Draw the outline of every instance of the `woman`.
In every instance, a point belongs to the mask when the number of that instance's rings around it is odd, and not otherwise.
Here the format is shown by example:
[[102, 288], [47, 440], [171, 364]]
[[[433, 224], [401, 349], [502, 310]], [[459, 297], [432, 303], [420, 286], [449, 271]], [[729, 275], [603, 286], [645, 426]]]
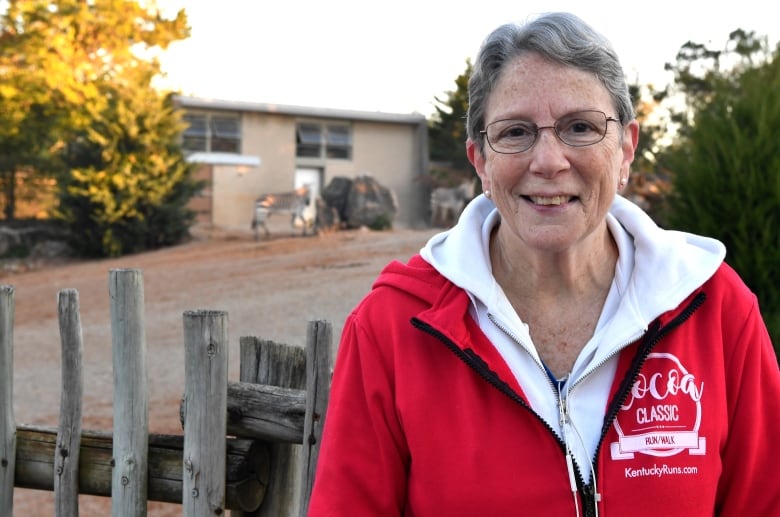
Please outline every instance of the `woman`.
[[468, 206], [455, 227], [432, 238], [408, 264], [392, 263], [381, 273], [371, 292], [349, 316], [342, 335], [309, 515], [421, 516], [598, 515], [609, 516], [780, 515], [780, 478], [773, 473], [780, 454], [776, 439], [780, 426], [780, 373], [755, 297], [724, 261], [725, 247], [713, 239], [659, 229], [639, 208], [616, 194], [626, 185], [639, 131], [619, 60], [607, 41], [575, 16], [559, 13], [542, 16], [523, 26], [503, 25], [483, 43], [470, 79], [467, 152], [485, 191]]

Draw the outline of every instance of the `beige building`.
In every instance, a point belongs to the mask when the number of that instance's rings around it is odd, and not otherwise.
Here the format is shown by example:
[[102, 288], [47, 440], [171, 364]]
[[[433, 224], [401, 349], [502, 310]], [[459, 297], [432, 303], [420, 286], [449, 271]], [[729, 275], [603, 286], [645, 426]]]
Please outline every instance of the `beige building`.
[[184, 133], [183, 145], [189, 161], [201, 164], [197, 176], [207, 180], [207, 187], [192, 205], [198, 212], [198, 221], [223, 228], [245, 228], [250, 225], [255, 199], [264, 194], [290, 191], [307, 183], [318, 193], [335, 177], [371, 176], [396, 194], [398, 209], [394, 225], [415, 227], [428, 225], [428, 192], [421, 178], [428, 170], [427, 124], [424, 116], [416, 114], [393, 114], [214, 100], [180, 96], [177, 101], [189, 126]]

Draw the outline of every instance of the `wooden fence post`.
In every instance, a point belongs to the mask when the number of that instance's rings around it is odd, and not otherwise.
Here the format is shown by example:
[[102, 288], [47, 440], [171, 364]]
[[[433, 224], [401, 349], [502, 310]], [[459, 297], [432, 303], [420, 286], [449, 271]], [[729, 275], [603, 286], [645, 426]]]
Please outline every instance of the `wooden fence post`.
[[13, 500], [16, 447], [16, 426], [13, 408], [13, 334], [14, 308], [14, 287], [3, 284], [0, 288], [0, 416], [1, 420], [0, 425], [0, 515], [13, 515]]
[[[228, 438], [228, 314], [221, 311], [188, 311], [184, 313], [185, 361], [185, 391], [181, 410], [185, 436], [156, 438], [157, 456], [152, 468], [158, 477], [154, 499], [175, 502], [179, 493], [186, 517], [202, 517], [224, 514], [228, 480], [233, 490], [231, 507], [248, 512], [260, 505], [256, 511], [237, 515], [292, 517], [306, 513], [330, 388], [331, 325], [323, 321], [309, 323], [306, 349], [250, 338], [241, 338], [241, 383], [233, 383], [232, 432], [254, 441]], [[111, 496], [113, 517], [146, 516], [149, 488], [148, 386], [147, 381], [143, 281], [141, 270], [115, 269], [109, 275], [114, 384], [114, 435], [81, 430], [83, 384], [82, 365], [83, 347], [77, 290], [66, 289], [59, 292], [59, 320], [63, 354], [60, 428], [50, 431], [29, 428], [21, 463], [17, 462], [18, 431], [13, 414], [13, 286], [0, 286], [0, 482], [0, 515], [12, 515], [14, 486], [55, 491], [56, 515], [78, 515], [78, 492]], [[170, 491], [179, 481], [163, 472], [177, 461], [181, 490]], [[90, 474], [82, 487], [81, 462], [89, 466]], [[19, 484], [15, 480], [17, 465], [25, 465]], [[265, 454], [264, 440], [270, 440], [270, 461]]]
[[148, 467], [148, 382], [146, 366], [146, 345], [144, 321], [144, 293], [142, 271], [135, 269], [114, 269], [109, 272], [109, 286], [112, 338], [114, 393], [112, 499], [112, 516], [117, 517], [144, 517], [147, 512]]
[[314, 321], [309, 323], [307, 334], [306, 355], [306, 409], [304, 421], [303, 450], [301, 461], [302, 478], [300, 496], [300, 517], [305, 517], [307, 512], [309, 499], [313, 485], [319, 449], [330, 391], [332, 325], [326, 321]]
[[62, 387], [59, 422], [54, 461], [54, 479], [55, 515], [65, 517], [78, 516], [79, 512], [78, 496], [79, 492], [79, 465], [82, 417], [83, 379], [82, 367], [83, 345], [82, 330], [80, 321], [78, 292], [73, 289], [63, 289], [58, 294], [58, 308], [62, 356]]
[[[240, 381], [301, 390], [305, 389], [306, 381], [305, 354], [303, 348], [276, 343], [252, 337], [240, 337]], [[232, 512], [233, 517], [293, 517], [297, 515], [298, 494], [297, 489], [300, 485], [300, 472], [298, 459], [301, 453], [301, 445], [271, 442], [269, 446], [270, 468], [269, 481], [261, 507], [254, 512], [246, 513]]]
[[182, 494], [183, 514], [189, 517], [212, 517], [225, 512], [226, 447], [228, 364], [228, 314], [221, 311], [186, 311], [184, 316], [185, 360], [185, 390], [183, 408], [184, 423], [183, 482]]

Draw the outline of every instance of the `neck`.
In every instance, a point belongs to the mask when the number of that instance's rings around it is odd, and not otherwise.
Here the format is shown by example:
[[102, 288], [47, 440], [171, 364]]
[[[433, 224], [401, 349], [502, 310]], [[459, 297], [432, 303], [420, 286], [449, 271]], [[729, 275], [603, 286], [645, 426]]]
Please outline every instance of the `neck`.
[[618, 250], [605, 224], [602, 232], [592, 236], [591, 245], [552, 253], [507, 247], [505, 243], [499, 244], [500, 237], [496, 231], [492, 237], [490, 249], [494, 276], [521, 320], [527, 323], [533, 344], [545, 365], [559, 378], [570, 372], [583, 348], [594, 333], [613, 279]]
[[525, 246], [512, 246], [500, 235], [500, 227], [492, 233], [490, 247], [490, 253], [494, 276], [511, 300], [528, 300], [532, 303], [559, 303], [562, 299], [572, 303], [581, 300], [591, 300], [595, 297], [606, 296], [613, 279], [618, 253], [617, 247], [605, 223], [601, 230], [589, 237], [587, 241], [564, 251], [550, 251], [530, 250]]

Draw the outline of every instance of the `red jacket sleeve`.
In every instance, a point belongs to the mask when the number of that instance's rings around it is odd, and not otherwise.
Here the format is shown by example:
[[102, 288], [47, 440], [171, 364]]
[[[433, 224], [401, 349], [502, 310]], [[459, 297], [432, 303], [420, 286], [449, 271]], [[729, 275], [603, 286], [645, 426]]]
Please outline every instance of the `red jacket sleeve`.
[[721, 517], [744, 517], [747, 511], [751, 515], [780, 516], [780, 476], [776, 475], [780, 459], [780, 373], [776, 356], [754, 297], [754, 303], [746, 321], [737, 336], [738, 344], [734, 346], [732, 357], [726, 357], [728, 368], [728, 390], [729, 434], [722, 451], [723, 472], [719, 483], [716, 504], [716, 514]]
[[316, 474], [308, 513], [308, 517], [357, 515], [390, 517], [402, 515], [406, 496], [406, 474], [409, 456], [395, 407], [392, 359], [388, 353], [379, 349], [371, 330], [361, 327], [359, 317], [353, 313], [345, 323], [334, 369], [331, 391]]

